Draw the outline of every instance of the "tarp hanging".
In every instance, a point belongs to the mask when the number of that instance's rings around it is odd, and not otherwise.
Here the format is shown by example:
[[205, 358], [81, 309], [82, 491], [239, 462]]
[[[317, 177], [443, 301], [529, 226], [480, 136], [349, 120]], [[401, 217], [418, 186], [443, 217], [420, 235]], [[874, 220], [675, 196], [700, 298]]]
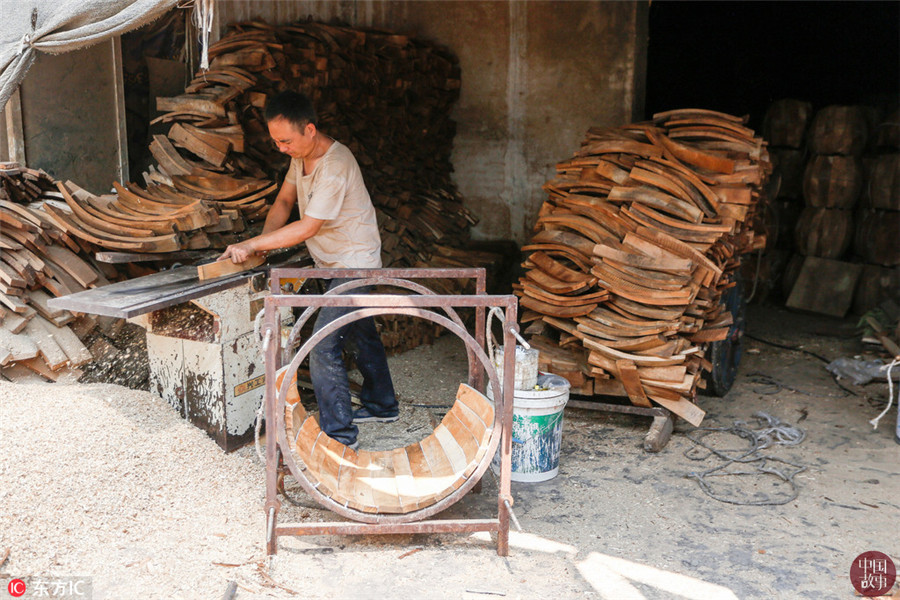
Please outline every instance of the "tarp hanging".
[[0, 27], [0, 109], [1, 111], [34, 62], [37, 51], [59, 54], [91, 46], [140, 27], [158, 18], [177, 5], [177, 0], [16, 0], [14, 8], [4, 9]]

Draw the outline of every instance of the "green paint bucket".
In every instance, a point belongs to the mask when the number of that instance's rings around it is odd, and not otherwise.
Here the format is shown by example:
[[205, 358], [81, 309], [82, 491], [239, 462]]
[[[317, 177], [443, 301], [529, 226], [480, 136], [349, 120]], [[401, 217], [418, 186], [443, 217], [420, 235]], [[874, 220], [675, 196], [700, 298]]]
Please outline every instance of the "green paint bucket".
[[[515, 390], [513, 400], [512, 452], [511, 457], [511, 480], [519, 482], [537, 482], [549, 480], [558, 475], [564, 409], [569, 397], [570, 383], [560, 376], [541, 373], [537, 378], [536, 390]], [[492, 469], [498, 474], [500, 467], [500, 455], [498, 451], [492, 462]], [[487, 397], [491, 398], [491, 391], [489, 386]]]

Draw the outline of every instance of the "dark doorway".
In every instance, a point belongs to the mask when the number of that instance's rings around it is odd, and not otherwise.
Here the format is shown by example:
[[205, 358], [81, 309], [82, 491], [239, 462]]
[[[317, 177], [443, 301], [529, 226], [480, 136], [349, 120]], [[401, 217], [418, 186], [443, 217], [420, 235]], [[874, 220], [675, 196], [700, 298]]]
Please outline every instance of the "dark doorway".
[[900, 84], [900, 2], [652, 2], [650, 9], [646, 116], [664, 110], [693, 107], [714, 109], [737, 115], [750, 114], [750, 126], [758, 126], [767, 107], [773, 100], [788, 97], [811, 101], [816, 109], [831, 104], [864, 104], [879, 108], [884, 114], [896, 107]]

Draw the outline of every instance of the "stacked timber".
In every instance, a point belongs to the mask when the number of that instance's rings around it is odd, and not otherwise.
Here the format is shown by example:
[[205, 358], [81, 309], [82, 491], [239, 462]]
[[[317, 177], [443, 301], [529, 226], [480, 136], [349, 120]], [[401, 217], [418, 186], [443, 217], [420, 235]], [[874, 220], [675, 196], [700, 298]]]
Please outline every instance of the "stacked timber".
[[813, 114], [812, 103], [794, 99], [782, 99], [774, 102], [767, 109], [763, 122], [763, 136], [767, 140], [773, 168], [773, 178], [778, 177], [780, 181], [779, 198], [796, 199], [801, 197], [805, 157], [805, 145], [807, 129]]
[[696, 424], [703, 413], [693, 402], [698, 387], [704, 386], [700, 372], [711, 367], [704, 357], [706, 343], [726, 338], [732, 318], [720, 301], [724, 291], [734, 285], [733, 275], [741, 254], [762, 247], [766, 240], [751, 229], [760, 193], [771, 170], [765, 143], [737, 117], [707, 110], [693, 109], [659, 113], [651, 121], [612, 129], [591, 128], [573, 158], [557, 165], [558, 176], [543, 186], [550, 196], [541, 208], [533, 237], [526, 246], [525, 273], [516, 287], [531, 343], [541, 350], [541, 368], [567, 377], [577, 394], [614, 393], [625, 395], [636, 405], [661, 404]]
[[853, 239], [853, 210], [861, 194], [863, 183], [861, 155], [866, 146], [867, 136], [866, 112], [860, 106], [828, 106], [818, 111], [810, 127], [809, 136], [809, 149], [811, 154], [804, 173], [803, 194], [806, 205], [799, 219], [796, 231], [796, 243], [798, 252], [803, 255], [834, 259], [839, 259], [846, 253]]
[[116, 271], [94, 262], [88, 246], [59, 226], [52, 213], [43, 211], [42, 204], [56, 201], [57, 189], [52, 179], [43, 172], [22, 167], [14, 163], [2, 163], [0, 167], [0, 281], [0, 374], [13, 382], [34, 379], [55, 381], [62, 377], [78, 379], [81, 367], [92, 360], [92, 354], [81, 341], [98, 323], [97, 318], [48, 307], [48, 300], [108, 283], [107, 277], [116, 277]]
[[865, 158], [867, 180], [862, 197], [861, 207], [856, 216], [857, 221], [853, 247], [856, 254], [865, 264], [861, 273], [853, 303], [853, 311], [857, 314], [863, 314], [887, 301], [900, 302], [900, 135], [896, 134], [899, 128], [896, 113], [887, 118], [877, 129], [875, 152]]
[[803, 184], [807, 153], [806, 144], [807, 134], [813, 114], [812, 103], [795, 99], [781, 99], [771, 103], [764, 116], [762, 126], [763, 135], [767, 143], [773, 170], [772, 175], [767, 185], [767, 192], [760, 199], [754, 230], [766, 234], [767, 246], [759, 252], [748, 256], [742, 263], [743, 276], [754, 292], [748, 301], [765, 302], [779, 287], [785, 268], [794, 250], [795, 231], [803, 208]]
[[[821, 109], [810, 121], [812, 104], [794, 100], [779, 100], [769, 107], [763, 124], [774, 166], [773, 179], [780, 183], [777, 200], [759, 211], [767, 215], [765, 228], [775, 249], [745, 261], [744, 277], [754, 278], [759, 300], [765, 299], [765, 291], [778, 285], [780, 277], [785, 299], [789, 299], [807, 256], [841, 260], [847, 278], [859, 276], [852, 304], [854, 313], [863, 314], [888, 299], [900, 300], [899, 274], [900, 246], [897, 241], [900, 228], [900, 128], [897, 111], [881, 110], [871, 106], [832, 106]], [[824, 294], [829, 284], [820, 277], [805, 280], [819, 282]], [[805, 295], [815, 296], [817, 289]]]
[[[452, 182], [450, 156], [455, 126], [449, 115], [459, 93], [459, 68], [455, 58], [446, 49], [402, 35], [308, 22], [279, 27], [255, 22], [231, 25], [229, 32], [210, 48], [211, 70], [199, 73], [179, 97], [157, 99], [157, 109], [164, 113], [154, 121], [172, 124], [167, 134], [155, 136], [150, 148], [160, 167], [146, 176], [144, 189], [134, 184], [118, 187], [120, 203], [126, 190], [131, 205], [162, 210], [160, 203], [180, 205], [189, 199], [219, 209], [219, 222], [198, 228], [206, 234], [232, 232], [221, 213], [234, 208], [247, 222], [265, 218], [269, 199], [286, 172], [289, 159], [277, 151], [269, 136], [262, 112], [270, 97], [284, 90], [299, 90], [312, 97], [320, 116], [319, 129], [351, 148], [358, 161], [379, 216], [385, 266], [402, 267], [431, 262], [436, 245], [460, 247], [468, 240], [469, 229], [476, 221], [465, 208]], [[231, 239], [221, 236], [210, 239], [210, 246], [217, 247]], [[191, 247], [202, 247], [203, 242], [186, 238]]]

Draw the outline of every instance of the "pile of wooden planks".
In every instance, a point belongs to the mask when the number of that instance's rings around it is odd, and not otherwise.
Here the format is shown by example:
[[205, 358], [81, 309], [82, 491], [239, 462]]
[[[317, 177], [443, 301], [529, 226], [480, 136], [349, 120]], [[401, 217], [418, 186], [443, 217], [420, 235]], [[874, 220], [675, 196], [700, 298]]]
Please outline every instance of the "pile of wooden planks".
[[232, 25], [229, 33], [210, 48], [211, 68], [196, 75], [180, 96], [156, 99], [161, 116], [153, 121], [169, 126], [167, 134], [154, 136], [149, 149], [159, 165], [144, 173], [143, 183], [114, 183], [115, 193], [96, 196], [67, 181], [48, 197], [47, 212], [69, 236], [103, 250], [161, 254], [174, 251], [218, 249], [257, 233], [290, 160], [277, 151], [268, 134], [262, 111], [271, 96], [287, 89], [304, 91], [314, 99], [320, 114], [320, 130], [350, 147], [359, 162], [379, 217], [385, 266], [404, 267], [431, 262], [437, 245], [459, 247], [469, 239], [469, 228], [478, 221], [465, 209], [451, 178], [450, 156], [455, 126], [449, 115], [459, 93], [459, 66], [447, 49], [400, 35], [308, 22], [276, 27], [255, 22]]
[[18, 381], [32, 379], [35, 373], [42, 380], [55, 381], [63, 376], [76, 379], [80, 374], [79, 367], [92, 360], [92, 354], [78, 338], [86, 336], [98, 323], [97, 318], [48, 307], [48, 299], [109, 283], [107, 277], [117, 277], [116, 271], [93, 261], [88, 246], [59, 226], [52, 212], [44, 212], [41, 203], [52, 202], [58, 192], [53, 180], [44, 172], [25, 168], [13, 163], [1, 163], [0, 168], [0, 281], [0, 372], [7, 380]]
[[698, 387], [702, 387], [701, 371], [712, 367], [704, 357], [705, 344], [726, 338], [733, 317], [721, 305], [722, 292], [735, 284], [731, 274], [738, 267], [740, 254], [764, 246], [765, 239], [750, 228], [761, 190], [771, 170], [765, 142], [744, 125], [741, 118], [707, 110], [689, 109], [656, 114], [652, 121], [607, 129], [591, 128], [574, 157], [557, 165], [558, 176], [544, 185], [549, 197], [541, 209], [532, 239], [526, 246], [525, 274], [516, 286], [531, 343], [541, 350], [541, 368], [565, 376], [573, 386], [573, 393], [626, 395], [634, 405], [647, 406], [655, 402], [697, 424], [704, 414], [693, 402]]
[[[233, 24], [228, 34], [210, 47], [211, 70], [199, 73], [181, 96], [157, 99], [157, 109], [166, 112], [155, 121], [172, 124], [166, 136], [157, 136], [150, 146], [160, 171], [146, 175], [146, 190], [132, 184], [125, 186], [130, 193], [159, 202], [179, 200], [182, 195], [238, 209], [248, 221], [264, 218], [267, 206], [261, 201], [276, 189], [290, 161], [272, 143], [262, 114], [269, 98], [282, 90], [301, 90], [310, 96], [318, 108], [321, 130], [349, 147], [357, 158], [378, 213], [385, 266], [404, 267], [431, 260], [434, 244], [458, 246], [467, 241], [470, 226], [477, 222], [465, 208], [451, 180], [450, 155], [455, 126], [449, 115], [459, 92], [459, 68], [455, 59], [446, 49], [401, 35], [309, 22], [277, 27], [257, 22]], [[226, 230], [224, 222], [215, 227]]]

